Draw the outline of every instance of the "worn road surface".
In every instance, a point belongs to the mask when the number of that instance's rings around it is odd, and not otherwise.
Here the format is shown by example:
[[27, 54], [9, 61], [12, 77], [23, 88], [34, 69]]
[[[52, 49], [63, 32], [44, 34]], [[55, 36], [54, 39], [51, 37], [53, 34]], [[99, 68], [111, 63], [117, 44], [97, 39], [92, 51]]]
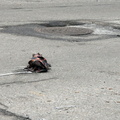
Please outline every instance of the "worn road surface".
[[[120, 30], [120, 4], [119, 0], [46, 0], [0, 0], [0, 65], [0, 120], [120, 120]], [[56, 34], [48, 35], [35, 32], [37, 26], [50, 21], [74, 21], [81, 22], [93, 29], [94, 27], [94, 34], [80, 37], [78, 36], [53, 36]], [[42, 53], [47, 60], [52, 65], [52, 69], [48, 73], [34, 74], [17, 74], [5, 75], [5, 74], [19, 71], [25, 67], [32, 54], [38, 52]], [[96, 23], [98, 28], [95, 28]]]

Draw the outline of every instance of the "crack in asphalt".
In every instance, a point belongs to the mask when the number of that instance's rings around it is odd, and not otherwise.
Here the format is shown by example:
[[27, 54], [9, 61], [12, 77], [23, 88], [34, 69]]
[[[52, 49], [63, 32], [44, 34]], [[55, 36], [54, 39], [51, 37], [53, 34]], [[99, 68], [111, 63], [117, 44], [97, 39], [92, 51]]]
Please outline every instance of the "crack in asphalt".
[[44, 79], [32, 81], [28, 81], [24, 82], [25, 81], [17, 81], [5, 83], [0, 83], [0, 86], [13, 84], [21, 84], [34, 83], [38, 82], [51, 80], [55, 79], [59, 79], [55, 77], [52, 78]]
[[9, 107], [0, 102], [0, 105], [4, 107], [4, 108], [8, 108]]
[[8, 117], [13, 117], [14, 120], [33, 120], [28, 117], [24, 117], [11, 112], [4, 109], [1, 109], [0, 107], [0, 116], [4, 116], [1, 118], [7, 118], [8, 120]]

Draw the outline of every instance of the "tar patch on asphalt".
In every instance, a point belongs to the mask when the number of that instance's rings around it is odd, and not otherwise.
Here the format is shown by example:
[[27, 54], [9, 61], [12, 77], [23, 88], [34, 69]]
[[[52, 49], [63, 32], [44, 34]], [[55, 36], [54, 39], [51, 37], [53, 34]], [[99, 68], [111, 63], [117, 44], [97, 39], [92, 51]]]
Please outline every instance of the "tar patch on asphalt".
[[5, 26], [1, 27], [0, 32], [2, 33], [6, 33], [23, 36], [29, 36], [43, 38], [53, 40], [63, 40], [75, 42], [87, 41], [98, 40], [102, 40], [110, 38], [119, 37], [120, 35], [120, 25], [113, 23], [112, 24], [100, 21], [99, 22], [88, 20], [82, 20], [80, 21], [51, 21], [40, 23], [35, 23], [20, 25], [9, 26]]

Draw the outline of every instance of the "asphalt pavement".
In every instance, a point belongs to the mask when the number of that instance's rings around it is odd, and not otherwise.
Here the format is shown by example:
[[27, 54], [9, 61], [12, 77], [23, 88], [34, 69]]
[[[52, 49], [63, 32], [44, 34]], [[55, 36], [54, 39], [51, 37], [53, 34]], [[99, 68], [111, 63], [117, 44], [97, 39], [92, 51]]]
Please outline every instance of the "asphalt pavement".
[[[51, 0], [46, 1], [38, 0], [0, 0], [0, 52], [1, 50], [0, 65], [0, 120], [120, 120], [120, 13], [120, 4], [119, 0], [90, 0], [63, 0], [59, 1]], [[20, 72], [27, 64], [33, 53], [37, 53], [40, 52], [48, 61], [52, 66], [50, 71], [46, 73], [14, 74], [12, 73]], [[49, 32], [41, 33], [43, 25], [50, 24], [51, 22], [58, 25], [64, 24], [69, 30], [69, 27], [89, 29], [93, 31], [92, 34], [80, 36], [65, 35], [65, 34], [56, 35], [54, 31], [51, 35]], [[62, 30], [57, 26], [52, 26], [54, 30]]]

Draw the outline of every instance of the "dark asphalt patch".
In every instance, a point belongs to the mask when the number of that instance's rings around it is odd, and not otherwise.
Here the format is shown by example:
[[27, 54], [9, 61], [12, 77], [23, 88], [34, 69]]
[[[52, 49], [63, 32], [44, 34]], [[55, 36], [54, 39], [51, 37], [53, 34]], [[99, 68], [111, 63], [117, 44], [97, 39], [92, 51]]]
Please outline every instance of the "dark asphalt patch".
[[[18, 35], [25, 36], [29, 36], [43, 38], [53, 40], [61, 40], [73, 42], [89, 41], [96, 40], [103, 40], [105, 39], [119, 37], [120, 33], [112, 34], [107, 34], [108, 31], [109, 33], [109, 29], [108, 29], [110, 26], [114, 32], [116, 28], [118, 31], [120, 26], [117, 26], [119, 25], [113, 27], [113, 23], [111, 27], [110, 25], [111, 24], [106, 25], [104, 24], [102, 25], [100, 21], [98, 26], [95, 21], [91, 21], [87, 20], [89, 21], [52, 21], [40, 23], [34, 23], [21, 25], [9, 26], [3, 26], [1, 30], [0, 31], [2, 33], [6, 33]], [[94, 23], [96, 28], [94, 28], [94, 29], [90, 27], [84, 27], [85, 25], [92, 26]], [[96, 30], [101, 31], [97, 34], [93, 34], [95, 29], [98, 29]], [[105, 30], [105, 34], [104, 32]], [[112, 32], [111, 30], [110, 32]]]
[[40, 24], [41, 26], [48, 27], [63, 27], [75, 25], [81, 25], [85, 24], [85, 22], [73, 21], [51, 21], [49, 22], [48, 22]]

